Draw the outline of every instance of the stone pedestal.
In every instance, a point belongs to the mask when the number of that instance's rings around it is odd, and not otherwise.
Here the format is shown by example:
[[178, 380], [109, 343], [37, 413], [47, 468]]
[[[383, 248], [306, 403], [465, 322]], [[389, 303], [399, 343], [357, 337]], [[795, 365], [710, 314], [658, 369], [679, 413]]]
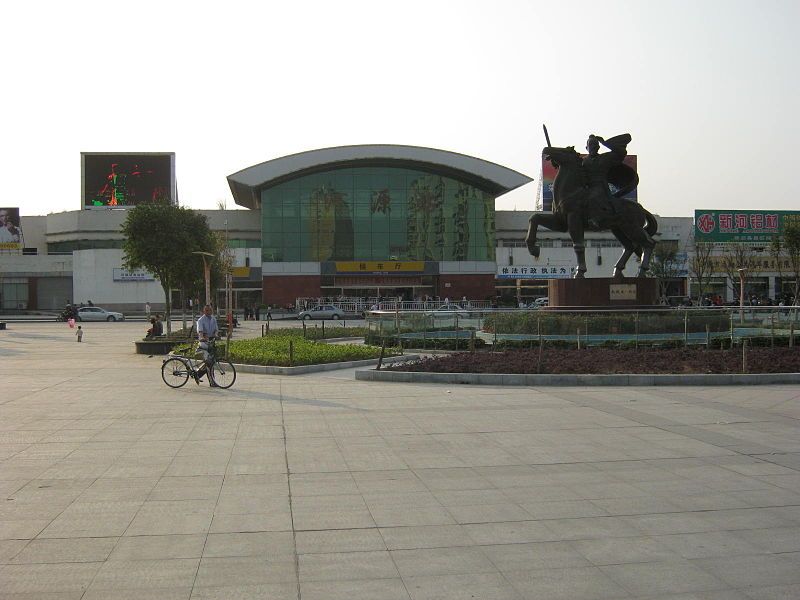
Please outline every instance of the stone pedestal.
[[628, 278], [624, 279], [604, 278], [586, 278], [582, 279], [555, 279], [549, 281], [549, 308], [654, 308], [658, 306], [658, 281], [653, 278]]

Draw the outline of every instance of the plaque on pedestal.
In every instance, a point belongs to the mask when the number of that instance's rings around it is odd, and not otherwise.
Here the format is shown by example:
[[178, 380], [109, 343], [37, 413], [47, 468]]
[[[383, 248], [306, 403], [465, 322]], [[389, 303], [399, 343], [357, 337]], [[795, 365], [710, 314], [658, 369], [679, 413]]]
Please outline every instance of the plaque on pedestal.
[[555, 308], [658, 308], [658, 281], [653, 278], [620, 279], [616, 278], [584, 278], [582, 279], [558, 279], [550, 280], [548, 285], [549, 295], [549, 308]]

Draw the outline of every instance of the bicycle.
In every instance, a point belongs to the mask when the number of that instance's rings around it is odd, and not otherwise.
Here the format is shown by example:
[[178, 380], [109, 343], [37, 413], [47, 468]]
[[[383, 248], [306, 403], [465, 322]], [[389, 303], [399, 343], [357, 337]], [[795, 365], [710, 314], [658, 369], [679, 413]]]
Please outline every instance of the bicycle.
[[[196, 365], [191, 357], [185, 356], [173, 356], [163, 361], [161, 372], [163, 381], [170, 387], [179, 388], [186, 384], [190, 376], [199, 384], [199, 370], [205, 361], [201, 360]], [[206, 373], [213, 384], [224, 389], [230, 388], [236, 380], [236, 371], [233, 364], [229, 360], [217, 358], [215, 340], [210, 340], [208, 344], [209, 361]]]

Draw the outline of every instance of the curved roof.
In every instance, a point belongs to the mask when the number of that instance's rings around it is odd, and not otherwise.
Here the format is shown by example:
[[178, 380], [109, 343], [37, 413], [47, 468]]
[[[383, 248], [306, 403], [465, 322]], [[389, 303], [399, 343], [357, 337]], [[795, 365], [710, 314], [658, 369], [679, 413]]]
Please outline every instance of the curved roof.
[[466, 182], [484, 191], [491, 193], [496, 197], [532, 181], [532, 179], [520, 173], [491, 162], [462, 154], [431, 148], [397, 145], [354, 145], [319, 149], [286, 156], [255, 165], [228, 176], [228, 181], [236, 204], [250, 208], [260, 208], [260, 191], [292, 179], [317, 172], [340, 168], [374, 166], [387, 166], [416, 169], [431, 172]]

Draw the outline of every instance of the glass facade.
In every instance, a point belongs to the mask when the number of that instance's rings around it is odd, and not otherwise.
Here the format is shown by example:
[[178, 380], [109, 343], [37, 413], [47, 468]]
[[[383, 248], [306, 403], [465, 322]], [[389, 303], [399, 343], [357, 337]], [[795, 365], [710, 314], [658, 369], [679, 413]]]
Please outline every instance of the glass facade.
[[317, 262], [337, 260], [493, 261], [495, 257], [495, 213], [493, 196], [469, 184], [446, 177], [412, 169], [388, 167], [361, 167], [333, 170], [304, 176], [261, 191], [262, 235], [262, 256], [264, 262]]

